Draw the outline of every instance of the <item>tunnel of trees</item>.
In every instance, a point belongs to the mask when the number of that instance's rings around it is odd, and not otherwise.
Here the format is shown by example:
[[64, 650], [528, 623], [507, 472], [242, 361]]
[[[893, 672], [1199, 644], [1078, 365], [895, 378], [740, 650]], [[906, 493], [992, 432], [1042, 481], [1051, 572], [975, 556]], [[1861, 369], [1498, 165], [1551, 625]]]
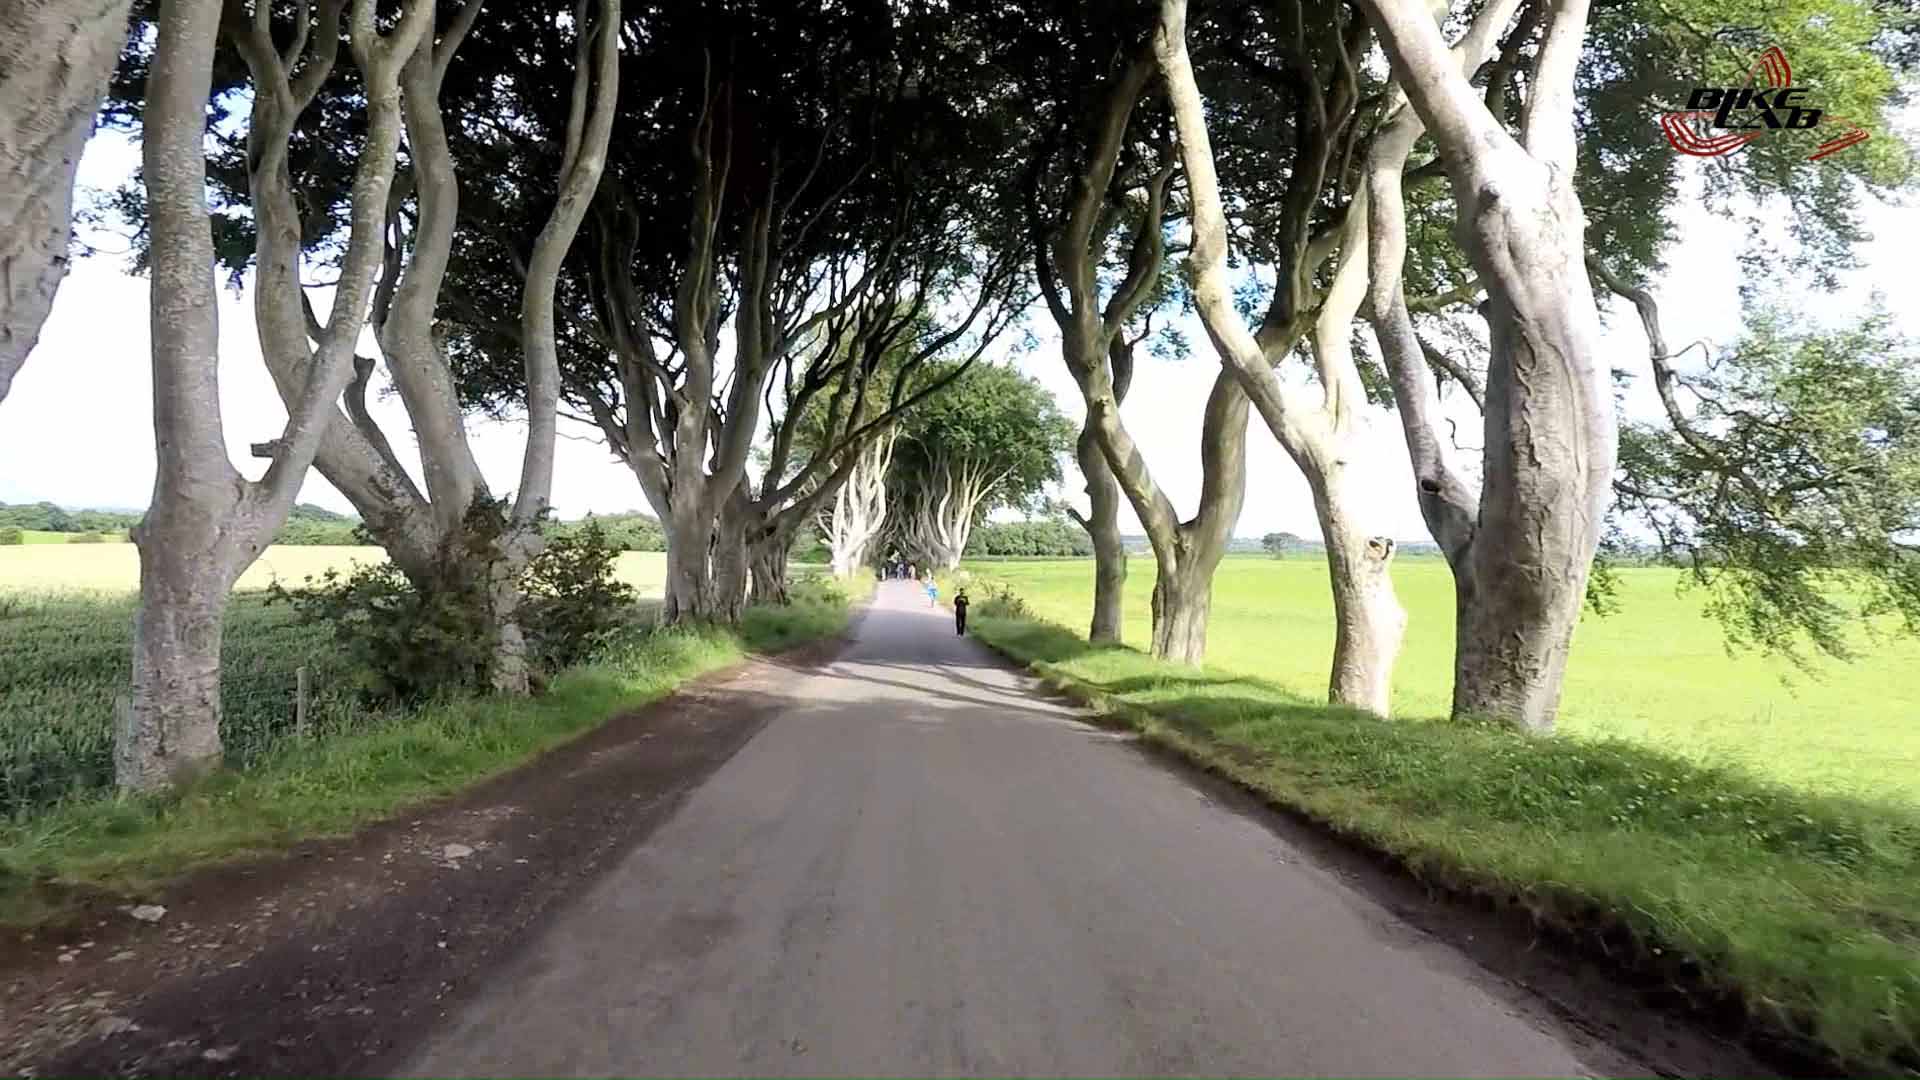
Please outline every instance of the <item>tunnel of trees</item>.
[[[23, 225], [1, 236], [0, 397], [29, 356], [67, 261], [75, 160], [95, 120], [139, 135], [143, 173], [115, 197], [151, 281], [158, 480], [145, 515], [70, 515], [49, 507], [0, 507], [0, 528], [133, 532], [142, 568], [129, 704], [117, 733], [121, 783], [160, 789], [219, 764], [223, 598], [265, 545], [358, 530], [390, 555], [394, 587], [475, 629], [480, 682], [503, 695], [538, 689], [531, 577], [583, 531], [550, 522], [558, 423], [588, 424], [631, 477], [637, 513], [602, 519], [591, 543], [667, 553], [663, 622], [738, 621], [749, 603], [784, 604], [795, 546], [816, 547], [845, 575], [895, 551], [944, 569], [968, 555], [1091, 554], [1096, 580], [1088, 637], [1118, 640], [1130, 567], [1120, 514], [1137, 521], [1152, 560], [1152, 653], [1188, 664], [1204, 660], [1212, 582], [1248, 495], [1248, 426], [1264, 424], [1308, 482], [1337, 620], [1329, 700], [1384, 714], [1406, 617], [1389, 576], [1393, 550], [1347, 476], [1364, 410], [1391, 407], [1404, 438], [1417, 505], [1455, 580], [1454, 712], [1541, 732], [1552, 728], [1575, 624], [1627, 529], [1707, 583], [1729, 633], [1773, 648], [1843, 650], [1844, 627], [1871, 611], [1920, 625], [1920, 396], [1908, 354], [1882, 312], [1841, 333], [1815, 326], [1793, 303], [1847, 264], [1863, 200], [1911, 188], [1909, 148], [1885, 137], [1821, 158], [1826, 131], [1782, 132], [1688, 173], [1651, 120], [1682, 85], [1731, 85], [1770, 41], [1792, 37], [1796, 78], [1821, 88], [1826, 111], [1877, 131], [1920, 56], [1911, 18], [1855, 0], [1752, 12], [1732, 31], [1700, 0], [1488, 0], [1446, 8], [1405, 0], [1204, 0], [790, 4], [600, 0], [44, 0], [0, 13], [0, 212]], [[1747, 296], [1749, 333], [1706, 366], [1665, 338], [1651, 291], [1694, 176], [1710, 206], [1763, 205], [1793, 236]], [[213, 296], [222, 278], [246, 284], [264, 363], [290, 417], [251, 481], [228, 459], [217, 392]], [[1192, 514], [1179, 511], [1127, 424], [1142, 358], [1180, 355], [1211, 391], [1192, 418], [1202, 488]], [[469, 439], [475, 416], [525, 421], [523, 465], [511, 493], [488, 484]], [[359, 520], [329, 520], [293, 504], [310, 468], [343, 493]], [[1603, 354], [1603, 310], [1644, 324], [1646, 356]], [[1660, 420], [1623, 422], [1615, 398], [1632, 379], [1651, 379]], [[1440, 412], [1442, 394], [1483, 417], [1477, 449], [1462, 453]], [[1065, 408], [1013, 362], [1062, 366], [1078, 397]], [[412, 435], [382, 428], [367, 403], [383, 387], [398, 397]], [[1049, 510], [1063, 487], [1086, 498]]]

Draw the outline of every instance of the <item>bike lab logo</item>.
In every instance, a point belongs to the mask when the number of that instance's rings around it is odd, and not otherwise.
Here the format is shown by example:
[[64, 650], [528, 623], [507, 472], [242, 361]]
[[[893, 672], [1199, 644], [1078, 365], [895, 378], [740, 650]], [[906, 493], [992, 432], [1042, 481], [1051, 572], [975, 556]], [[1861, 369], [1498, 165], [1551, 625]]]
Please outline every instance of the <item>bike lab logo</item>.
[[1690, 94], [1686, 111], [1661, 113], [1660, 123], [1671, 146], [1682, 153], [1706, 158], [1726, 155], [1773, 131], [1825, 128], [1842, 132], [1817, 146], [1807, 160], [1817, 161], [1868, 139], [1868, 132], [1853, 123], [1830, 115], [1807, 100], [1808, 88], [1792, 86], [1792, 69], [1780, 46], [1769, 47], [1749, 72], [1746, 87], [1694, 87]]

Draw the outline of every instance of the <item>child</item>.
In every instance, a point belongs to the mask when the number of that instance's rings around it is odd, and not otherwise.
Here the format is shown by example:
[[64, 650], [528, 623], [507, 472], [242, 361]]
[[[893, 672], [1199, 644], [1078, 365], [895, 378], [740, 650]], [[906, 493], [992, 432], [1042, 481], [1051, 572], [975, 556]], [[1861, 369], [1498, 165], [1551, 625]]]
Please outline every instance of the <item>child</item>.
[[965, 635], [969, 599], [963, 586], [957, 590], [953, 600], [953, 604], [956, 621], [956, 635]]
[[925, 589], [929, 602], [929, 606], [937, 606], [937, 599], [938, 591], [936, 582], [933, 576], [929, 573], [925, 580]]

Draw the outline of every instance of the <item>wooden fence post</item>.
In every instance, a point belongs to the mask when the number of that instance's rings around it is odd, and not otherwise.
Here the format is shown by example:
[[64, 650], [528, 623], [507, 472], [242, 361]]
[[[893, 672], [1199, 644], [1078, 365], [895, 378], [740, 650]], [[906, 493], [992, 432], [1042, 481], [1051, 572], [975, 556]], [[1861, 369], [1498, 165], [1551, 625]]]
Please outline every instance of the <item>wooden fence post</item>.
[[296, 734], [303, 739], [308, 735], [308, 699], [309, 695], [308, 670], [304, 664], [296, 669]]

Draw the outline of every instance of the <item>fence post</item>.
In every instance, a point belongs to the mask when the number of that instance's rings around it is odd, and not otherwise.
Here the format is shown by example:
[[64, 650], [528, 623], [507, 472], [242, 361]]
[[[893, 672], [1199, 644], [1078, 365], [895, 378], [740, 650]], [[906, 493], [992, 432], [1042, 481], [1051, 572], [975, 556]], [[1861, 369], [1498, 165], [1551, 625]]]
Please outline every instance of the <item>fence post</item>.
[[296, 735], [304, 739], [308, 734], [308, 698], [309, 694], [308, 677], [308, 669], [304, 664], [296, 668]]

